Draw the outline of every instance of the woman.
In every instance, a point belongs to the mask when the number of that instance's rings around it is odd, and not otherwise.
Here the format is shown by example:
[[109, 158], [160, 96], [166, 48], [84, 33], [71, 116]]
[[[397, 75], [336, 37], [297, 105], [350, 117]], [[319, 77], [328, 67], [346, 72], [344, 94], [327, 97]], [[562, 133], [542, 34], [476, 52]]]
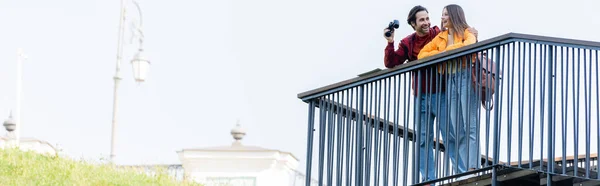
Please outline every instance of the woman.
[[[478, 159], [480, 158], [478, 154], [479, 147], [477, 142], [478, 138], [477, 126], [478, 100], [473, 88], [471, 86], [470, 79], [471, 75], [468, 67], [470, 67], [465, 57], [461, 59], [456, 59], [438, 67], [440, 73], [449, 73], [448, 89], [450, 94], [450, 105], [447, 106], [450, 110], [450, 122], [459, 126], [459, 134], [457, 139], [459, 146], [459, 159], [466, 160], [465, 164], [469, 170], [475, 170], [478, 166]], [[475, 43], [477, 38], [468, 30], [469, 26], [466, 21], [463, 10], [459, 5], [452, 4], [445, 7], [442, 14], [442, 27], [447, 28], [439, 34], [421, 50], [418, 57], [420, 59]], [[468, 138], [465, 138], [465, 131], [468, 131]], [[459, 172], [464, 172], [464, 170], [459, 170]]]

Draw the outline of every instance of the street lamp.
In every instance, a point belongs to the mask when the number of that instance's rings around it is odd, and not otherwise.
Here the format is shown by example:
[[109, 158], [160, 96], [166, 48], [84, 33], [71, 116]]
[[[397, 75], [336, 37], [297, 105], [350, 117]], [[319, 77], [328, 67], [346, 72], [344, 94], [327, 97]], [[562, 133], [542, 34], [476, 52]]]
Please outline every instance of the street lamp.
[[135, 81], [140, 83], [145, 81], [150, 64], [150, 63], [145, 57], [143, 54], [143, 50], [141, 47], [139, 50], [131, 61], [133, 68], [133, 72]]
[[[119, 26], [117, 54], [116, 67], [116, 71], [114, 76], [113, 109], [112, 122], [111, 141], [110, 162], [113, 163], [116, 155], [115, 152], [116, 133], [117, 127], [117, 120], [118, 86], [120, 79], [121, 81], [120, 66], [122, 57], [123, 49], [124, 25], [123, 25], [126, 19], [126, 10], [125, 1], [121, 0], [121, 8]], [[143, 33], [141, 28], [142, 24], [142, 15], [141, 10], [138, 3], [134, 0], [133, 2], [137, 8], [140, 17], [140, 21], [139, 25], [135, 29], [139, 37], [139, 47], [137, 52], [134, 57], [131, 61], [132, 65], [134, 78], [136, 82], [140, 83], [145, 81], [149, 67], [150, 63], [143, 55], [143, 51], [142, 44], [144, 38]]]
[[[134, 24], [134, 31], [138, 33], [137, 34], [139, 38], [139, 47], [137, 52], [134, 57], [131, 61], [133, 68], [133, 73], [135, 81], [139, 83], [144, 82], [146, 78], [149, 69], [150, 63], [144, 55], [143, 44], [144, 37], [142, 29], [143, 20], [142, 17], [141, 9], [138, 3], [134, 0], [133, 1], [133, 2], [137, 9], [139, 14], [139, 25], [135, 26]], [[132, 35], [136, 35], [133, 32]]]
[[[23, 61], [27, 60], [27, 56], [24, 53], [22, 48], [18, 48], [17, 53], [17, 65], [16, 94], [16, 119], [12, 121], [12, 111], [10, 118], [9, 118], [14, 125], [11, 125], [11, 131], [10, 131], [14, 136], [16, 143], [17, 147], [20, 143], [20, 137], [22, 124], [21, 119], [21, 110], [22, 82], [22, 69]], [[7, 124], [6, 121], [4, 124]], [[4, 126], [7, 127], [6, 125]], [[9, 129], [8, 127], [7, 130]]]

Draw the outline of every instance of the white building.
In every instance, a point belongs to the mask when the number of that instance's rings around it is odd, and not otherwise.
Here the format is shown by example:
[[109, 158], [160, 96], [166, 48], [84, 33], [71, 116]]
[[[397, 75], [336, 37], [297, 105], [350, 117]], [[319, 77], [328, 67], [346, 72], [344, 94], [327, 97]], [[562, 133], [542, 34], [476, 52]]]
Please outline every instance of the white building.
[[45, 141], [37, 139], [31, 138], [22, 138], [16, 139], [15, 130], [16, 126], [16, 122], [12, 118], [12, 113], [9, 118], [3, 122], [3, 126], [4, 126], [7, 132], [6, 136], [0, 136], [0, 148], [2, 149], [14, 147], [18, 147], [20, 150], [27, 151], [33, 151], [42, 154], [49, 154], [54, 155], [58, 153], [57, 148]]
[[[22, 138], [19, 140], [19, 144], [18, 148], [21, 150], [26, 151], [33, 151], [42, 154], [49, 154], [53, 155], [57, 153], [57, 149], [51, 144], [45, 141], [33, 138]], [[0, 138], [0, 148], [16, 147], [16, 140], [12, 137], [9, 135], [1, 137]]]
[[226, 146], [190, 149], [184, 149], [177, 152], [185, 172], [186, 178], [211, 186], [215, 185], [254, 186], [281, 186], [302, 185], [297, 183], [299, 179], [304, 181], [303, 175], [296, 171], [299, 163], [297, 158], [291, 153], [278, 150], [270, 149], [242, 144], [242, 139], [246, 134], [239, 124], [230, 132], [235, 141], [230, 145]]
[[[125, 168], [134, 168], [152, 175], [158, 169], [164, 170], [175, 179], [180, 181], [184, 180], [198, 182], [208, 186], [301, 186], [305, 185], [305, 175], [297, 170], [299, 163], [297, 157], [288, 152], [243, 144], [242, 141], [247, 132], [238, 125], [230, 131], [235, 141], [230, 145], [214, 147], [182, 149], [181, 151], [177, 151], [181, 164], [179, 165], [145, 165], [119, 166]], [[319, 184], [313, 179], [311, 185]]]

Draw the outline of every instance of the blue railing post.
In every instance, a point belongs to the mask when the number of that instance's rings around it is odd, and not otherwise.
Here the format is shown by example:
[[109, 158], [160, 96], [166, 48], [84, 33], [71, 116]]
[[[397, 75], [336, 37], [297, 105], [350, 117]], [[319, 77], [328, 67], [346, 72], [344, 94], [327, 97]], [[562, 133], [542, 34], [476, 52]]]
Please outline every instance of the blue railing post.
[[414, 163], [413, 172], [413, 183], [420, 183], [420, 173], [419, 169], [420, 165], [419, 159], [420, 159], [420, 125], [421, 125], [420, 120], [421, 114], [420, 110], [421, 100], [420, 98], [421, 94], [421, 70], [417, 70], [417, 75], [414, 81], [418, 82], [417, 83], [417, 94], [415, 103], [414, 108], [415, 115], [414, 122], [415, 127], [412, 129], [416, 132], [413, 133], [415, 137], [413, 138], [414, 146], [413, 145], [414, 153], [413, 159]]
[[[546, 63], [548, 64], [547, 80], [548, 82], [548, 122], [548, 143], [547, 154], [548, 158], [547, 167], [547, 185], [550, 186], [552, 185], [552, 174], [554, 171], [554, 151], [553, 142], [554, 138], [553, 134], [554, 124], [554, 112], [552, 112], [554, 109], [554, 99], [553, 101], [554, 93], [554, 54], [553, 56], [554, 51], [554, 47], [550, 45], [548, 51], [548, 55]], [[577, 158], [577, 155], [574, 157]]]
[[[499, 149], [498, 130], [499, 122], [498, 124], [499, 118], [499, 110], [498, 108], [494, 110], [494, 126], [493, 131], [494, 129], [493, 135], [494, 133], [493, 144], [494, 147], [493, 152], [493, 159], [492, 178], [492, 186], [496, 186], [497, 184], [497, 174], [496, 170], [497, 168], [499, 156]], [[494, 63], [496, 63], [496, 70], [495, 74], [499, 75], [500, 73], [499, 69], [501, 68], [499, 61], [500, 61], [500, 55], [502, 55], [503, 54], [499, 54], [500, 50], [499, 46], [495, 48], [495, 50], [497, 54]], [[499, 93], [494, 94], [494, 105], [499, 105]], [[499, 90], [499, 78], [495, 80], [497, 81], [495, 84], [495, 90]]]
[[354, 142], [355, 137], [354, 136], [352, 132], [352, 121], [355, 117], [352, 117], [351, 109], [353, 104], [353, 94], [355, 89], [353, 88], [349, 90], [349, 96], [347, 97], [346, 102], [348, 106], [346, 110], [346, 118], [347, 116], [346, 124], [347, 122], [346, 129], [347, 133], [346, 134], [348, 138], [346, 140], [346, 150], [347, 148], [346, 155], [346, 184], [347, 186], [351, 186], [352, 180], [351, 181], [352, 173], [352, 164], [354, 161], [351, 162], [350, 160], [353, 159], [353, 153], [352, 155], [354, 145], [351, 146], [351, 143]]
[[319, 108], [320, 113], [319, 126], [319, 153], [318, 174], [318, 178], [319, 186], [323, 186], [324, 171], [323, 173], [324, 166], [325, 142], [325, 138], [326, 138], [325, 134], [326, 128], [325, 130], [326, 125], [327, 113], [327, 107], [326, 103], [327, 97], [320, 97], [319, 100], [320, 107]]
[[311, 100], [308, 105], [309, 105], [308, 116], [308, 126], [307, 133], [308, 137], [307, 141], [307, 145], [306, 176], [306, 181], [305, 179], [306, 186], [310, 186], [311, 181], [311, 177], [312, 157], [313, 142], [314, 130], [314, 108], [315, 110], [314, 100]]
[[[404, 103], [406, 103], [404, 106], [404, 111], [405, 115], [404, 120], [404, 124], [403, 137], [404, 135], [403, 144], [403, 153], [404, 157], [403, 164], [403, 170], [405, 171], [409, 170], [408, 163], [409, 156], [408, 152], [410, 151], [408, 138], [409, 139], [410, 138], [409, 134], [408, 131], [409, 127], [409, 120], [410, 112], [409, 112], [411, 105], [410, 97], [411, 97], [410, 91], [411, 87], [409, 84], [413, 81], [415, 81], [412, 77], [412, 73], [406, 73], [405, 76], [404, 81], [405, 85], [409, 85], [404, 87], [406, 88], [406, 89], [404, 97]], [[406, 174], [403, 174], [403, 186], [409, 185], [408, 184], [408, 173], [404, 173]], [[414, 141], [414, 134], [415, 133], [411, 134], [410, 135], [413, 135], [413, 139]]]
[[363, 118], [363, 114], [361, 114], [365, 111], [363, 110], [364, 104], [364, 85], [359, 86], [358, 94], [358, 111], [357, 115], [358, 115], [356, 135], [357, 136], [356, 145], [356, 154], [357, 152], [356, 159], [356, 171], [357, 173], [355, 177], [357, 186], [358, 186], [362, 185], [363, 165]]

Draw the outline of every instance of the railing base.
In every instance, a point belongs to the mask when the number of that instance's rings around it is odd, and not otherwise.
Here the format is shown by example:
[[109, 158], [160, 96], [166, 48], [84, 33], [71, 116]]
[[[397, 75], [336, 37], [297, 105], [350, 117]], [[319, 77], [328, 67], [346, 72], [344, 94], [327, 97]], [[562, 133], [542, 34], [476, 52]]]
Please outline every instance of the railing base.
[[[432, 184], [446, 186], [483, 186], [492, 185], [493, 178], [491, 169], [497, 169], [497, 185], [519, 186], [536, 185], [547, 185], [547, 173], [540, 171], [540, 165], [538, 162], [537, 165], [532, 166], [532, 169], [527, 168], [507, 167], [509, 166], [499, 165], [493, 166], [452, 176], [417, 184], [414, 185], [416, 186]], [[567, 174], [552, 174], [551, 178], [552, 178], [551, 184], [554, 186], [562, 186], [566, 185], [573, 186], [600, 186], [600, 180], [596, 179], [599, 175], [594, 171], [590, 171], [589, 177], [593, 179], [586, 179], [579, 177], [573, 177], [574, 167], [568, 167], [566, 173]], [[479, 175], [468, 179], [451, 182], [454, 179], [469, 174], [475, 174]], [[578, 175], [580, 176], [585, 172], [580, 169]], [[544, 163], [541, 167], [542, 169], [546, 169], [546, 164]]]

